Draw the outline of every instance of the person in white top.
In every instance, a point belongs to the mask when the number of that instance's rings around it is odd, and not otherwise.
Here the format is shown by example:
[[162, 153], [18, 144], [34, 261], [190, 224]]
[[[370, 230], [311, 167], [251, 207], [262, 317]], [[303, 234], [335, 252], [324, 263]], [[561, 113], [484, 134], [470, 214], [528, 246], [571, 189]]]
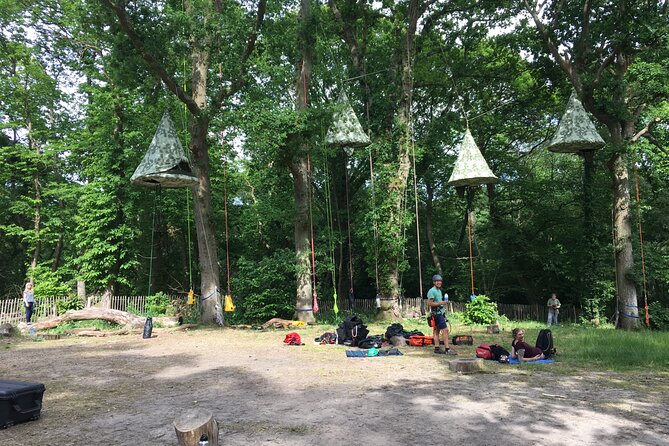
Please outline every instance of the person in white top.
[[31, 324], [31, 319], [33, 312], [35, 300], [34, 297], [33, 284], [29, 282], [25, 286], [23, 293], [23, 302], [25, 307], [26, 317], [26, 323]]

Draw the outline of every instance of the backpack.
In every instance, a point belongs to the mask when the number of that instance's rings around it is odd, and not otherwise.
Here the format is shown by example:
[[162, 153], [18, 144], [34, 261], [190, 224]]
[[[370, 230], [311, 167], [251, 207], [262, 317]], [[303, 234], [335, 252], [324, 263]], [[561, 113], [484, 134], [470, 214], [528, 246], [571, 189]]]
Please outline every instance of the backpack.
[[322, 345], [335, 344], [337, 343], [337, 334], [333, 332], [325, 332], [320, 336], [316, 338], [315, 337], [315, 342]]
[[349, 346], [356, 346], [358, 342], [367, 338], [369, 331], [360, 318], [356, 315], [351, 315], [342, 322], [337, 329], [338, 341], [341, 344]]
[[409, 337], [409, 345], [412, 346], [420, 346], [433, 345], [434, 341], [432, 337], [429, 336], [413, 335]]
[[383, 341], [382, 337], [380, 336], [374, 336], [372, 337], [368, 337], [358, 342], [357, 345], [358, 347], [363, 349], [378, 348], [382, 347]]
[[385, 333], [385, 338], [388, 340], [395, 336], [402, 336], [405, 331], [403, 326], [399, 323], [395, 323], [387, 327], [387, 329]]
[[473, 337], [468, 335], [457, 335], [452, 337], [452, 344], [457, 345], [473, 345]]
[[545, 358], [548, 358], [556, 353], [556, 349], [554, 348], [552, 334], [551, 330], [547, 329], [543, 329], [539, 332], [535, 346], [541, 349], [543, 353]]
[[485, 344], [480, 344], [476, 349], [476, 356], [483, 359], [490, 360], [499, 360], [502, 355], [509, 356], [509, 352], [502, 347], [496, 344], [491, 345]]
[[295, 332], [292, 332], [287, 334], [283, 342], [288, 345], [302, 345], [301, 340], [301, 338], [299, 334]]

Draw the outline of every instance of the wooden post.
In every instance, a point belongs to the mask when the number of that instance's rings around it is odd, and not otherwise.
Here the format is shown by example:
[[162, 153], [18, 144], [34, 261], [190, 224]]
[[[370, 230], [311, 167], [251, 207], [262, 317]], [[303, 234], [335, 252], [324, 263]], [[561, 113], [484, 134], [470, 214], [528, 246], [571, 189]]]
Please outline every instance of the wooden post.
[[482, 371], [483, 365], [483, 360], [480, 358], [459, 358], [448, 362], [449, 369], [452, 371], [462, 373], [474, 373]]
[[206, 435], [209, 442], [209, 446], [218, 446], [218, 424], [211, 413], [200, 409], [191, 409], [183, 414], [173, 422], [179, 446], [197, 446], [202, 435]]

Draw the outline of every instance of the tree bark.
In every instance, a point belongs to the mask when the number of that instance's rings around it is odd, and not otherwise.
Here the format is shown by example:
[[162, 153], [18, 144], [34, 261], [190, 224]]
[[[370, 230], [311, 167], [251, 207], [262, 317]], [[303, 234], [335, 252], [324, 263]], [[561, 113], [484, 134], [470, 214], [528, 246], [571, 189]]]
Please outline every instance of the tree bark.
[[[292, 158], [290, 167], [293, 179], [295, 202], [294, 237], [297, 268], [296, 305], [294, 318], [312, 324], [315, 320], [312, 309], [314, 296], [316, 291], [312, 287], [312, 264], [310, 246], [309, 203], [311, 185], [309, 181], [308, 168], [308, 143], [305, 135], [298, 135], [296, 142], [296, 152]], [[298, 40], [301, 52], [301, 59], [297, 69], [296, 90], [296, 110], [304, 112], [308, 109], [308, 83], [311, 73], [313, 58], [313, 37], [308, 31], [312, 20], [311, 5], [311, 0], [300, 0], [300, 24], [298, 30]]]
[[427, 200], [425, 210], [426, 228], [428, 241], [435, 270], [441, 275], [443, 275], [442, 266], [436, 248], [433, 231], [433, 210], [434, 188], [433, 184], [428, 180], [426, 184], [427, 194]]
[[617, 150], [610, 160], [608, 166], [612, 174], [613, 198], [613, 214], [615, 238], [615, 255], [616, 285], [619, 303], [619, 327], [630, 331], [638, 326], [638, 314], [636, 284], [634, 280], [634, 263], [632, 243], [632, 230], [630, 221], [631, 215], [629, 187], [629, 174], [627, 164], [621, 150]]

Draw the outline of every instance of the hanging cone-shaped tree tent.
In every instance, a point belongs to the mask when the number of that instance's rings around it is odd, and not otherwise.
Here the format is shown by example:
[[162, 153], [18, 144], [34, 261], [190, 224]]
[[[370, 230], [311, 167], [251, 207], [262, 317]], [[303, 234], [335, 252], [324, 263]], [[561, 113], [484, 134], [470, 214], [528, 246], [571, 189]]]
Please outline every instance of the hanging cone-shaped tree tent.
[[491, 170], [476, 144], [469, 129], [467, 129], [460, 145], [457, 159], [452, 173], [449, 179], [448, 184], [455, 187], [470, 186], [478, 186], [484, 184], [495, 183], [498, 179]]
[[367, 146], [371, 143], [370, 139], [363, 129], [351, 105], [345, 92], [342, 89], [337, 102], [337, 109], [334, 114], [332, 124], [328, 130], [326, 136], [326, 143], [331, 146], [343, 147], [350, 156], [354, 148]]
[[184, 154], [184, 150], [178, 137], [172, 121], [166, 110], [156, 131], [146, 154], [130, 179], [133, 184], [150, 187], [161, 187], [166, 188], [189, 187], [197, 183], [198, 179], [193, 173], [189, 161]]
[[605, 145], [605, 142], [596, 129], [594, 125], [577, 96], [573, 90], [562, 118], [555, 134], [547, 147], [551, 152], [568, 153], [577, 153], [583, 151], [595, 150], [600, 148]]

